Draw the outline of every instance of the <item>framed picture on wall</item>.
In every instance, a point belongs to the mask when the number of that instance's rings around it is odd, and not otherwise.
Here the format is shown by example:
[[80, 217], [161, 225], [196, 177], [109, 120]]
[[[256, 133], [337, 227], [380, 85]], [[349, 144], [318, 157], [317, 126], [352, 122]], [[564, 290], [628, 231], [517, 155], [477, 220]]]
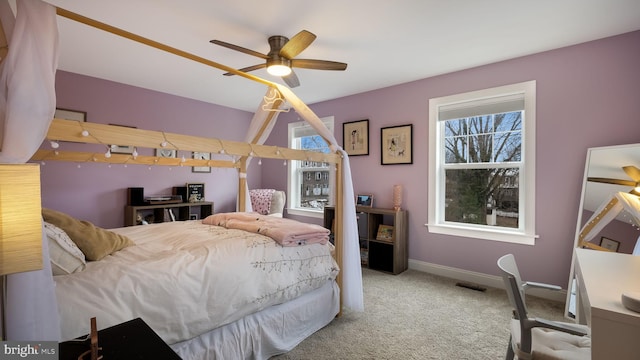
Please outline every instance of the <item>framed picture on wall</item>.
[[381, 165], [400, 164], [412, 164], [412, 124], [397, 126], [381, 128]]
[[606, 237], [601, 237], [600, 246], [601, 246], [613, 252], [617, 252], [620, 244], [620, 242]]
[[156, 148], [156, 156], [159, 157], [172, 158], [176, 158], [177, 156], [177, 150], [175, 149], [160, 148]]
[[[211, 154], [207, 152], [193, 152], [193, 159], [198, 160], [210, 160], [211, 158]], [[197, 173], [210, 173], [211, 171], [211, 167], [205, 166], [196, 166], [192, 167], [192, 172]]]
[[368, 120], [362, 120], [343, 123], [343, 148], [349, 156], [365, 155], [369, 155], [369, 121]]
[[80, 121], [82, 122], [86, 122], [87, 114], [86, 112], [80, 111], [61, 108], [55, 108], [54, 118], [60, 119]]
[[[111, 144], [110, 146], [109, 144], [110, 151], [111, 153], [124, 154], [133, 154], [135, 149], [134, 146], [120, 145]], [[125, 127], [132, 128], [136, 128], [135, 126], [131, 126], [116, 124], [112, 124], [110, 123], [109, 125]]]

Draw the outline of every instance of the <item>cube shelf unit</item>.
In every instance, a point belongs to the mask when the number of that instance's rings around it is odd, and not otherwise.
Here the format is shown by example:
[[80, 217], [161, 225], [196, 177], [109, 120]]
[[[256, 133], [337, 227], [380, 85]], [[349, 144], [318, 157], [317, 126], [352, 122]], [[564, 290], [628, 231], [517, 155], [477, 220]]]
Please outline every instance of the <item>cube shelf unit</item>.
[[[403, 210], [396, 211], [392, 209], [386, 209], [361, 206], [356, 206], [359, 238], [358, 240], [360, 244], [362, 265], [372, 269], [394, 274], [398, 274], [404, 271], [408, 268], [408, 255], [407, 238], [408, 230], [407, 211]], [[325, 207], [324, 212], [324, 227], [333, 231], [333, 225], [335, 217], [335, 207]], [[393, 227], [391, 239], [387, 240], [382, 240], [377, 238], [378, 231], [380, 225], [388, 225]]]
[[175, 203], [148, 205], [133, 206], [129, 205], [125, 207], [125, 226], [130, 226], [137, 225], [137, 214], [140, 213], [144, 216], [151, 214], [154, 214], [154, 223], [165, 222], [165, 210], [171, 209], [174, 214], [176, 221], [190, 220], [190, 214], [198, 214], [200, 219], [202, 219], [212, 214], [214, 203], [212, 202], [204, 202], [186, 203]]

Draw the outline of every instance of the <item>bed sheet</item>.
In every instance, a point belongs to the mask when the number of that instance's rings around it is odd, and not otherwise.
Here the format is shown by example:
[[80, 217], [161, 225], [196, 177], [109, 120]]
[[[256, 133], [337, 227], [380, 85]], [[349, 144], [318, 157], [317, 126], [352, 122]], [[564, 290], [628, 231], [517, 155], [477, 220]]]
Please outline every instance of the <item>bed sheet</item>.
[[112, 229], [113, 231], [130, 237], [137, 244], [119, 251], [99, 261], [89, 262], [83, 272], [54, 277], [62, 330], [62, 339], [66, 340], [88, 333], [89, 318], [96, 316], [99, 328], [104, 328], [141, 316], [169, 345], [189, 339], [273, 305], [283, 303], [322, 286], [337, 275], [338, 267], [331, 255], [332, 246], [316, 244], [296, 247], [282, 247], [268, 237], [239, 230], [229, 230], [216, 226], [203, 224], [199, 221], [182, 221]]

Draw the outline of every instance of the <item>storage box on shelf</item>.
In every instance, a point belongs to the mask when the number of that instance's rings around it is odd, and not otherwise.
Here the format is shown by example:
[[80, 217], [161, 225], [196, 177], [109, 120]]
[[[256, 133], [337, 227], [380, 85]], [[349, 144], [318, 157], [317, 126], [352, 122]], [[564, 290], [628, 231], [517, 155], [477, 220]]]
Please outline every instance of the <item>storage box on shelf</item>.
[[[407, 227], [407, 211], [403, 210], [383, 209], [364, 206], [356, 206], [360, 247], [361, 251], [362, 265], [368, 268], [396, 274], [403, 272], [408, 268]], [[324, 226], [333, 231], [335, 207], [324, 207]]]

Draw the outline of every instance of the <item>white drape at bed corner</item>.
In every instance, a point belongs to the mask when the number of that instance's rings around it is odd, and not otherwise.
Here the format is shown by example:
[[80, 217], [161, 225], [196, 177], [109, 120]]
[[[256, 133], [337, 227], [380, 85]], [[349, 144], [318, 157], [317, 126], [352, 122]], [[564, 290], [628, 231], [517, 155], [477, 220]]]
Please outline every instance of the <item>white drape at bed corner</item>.
[[364, 311], [362, 275], [356, 216], [355, 199], [348, 155], [339, 145], [333, 134], [329, 131], [318, 116], [287, 87], [276, 84], [278, 89], [299, 115], [309, 123], [321, 136], [330, 141], [331, 148], [340, 152], [343, 158], [342, 184], [343, 188], [343, 240], [343, 262], [341, 266], [343, 284], [341, 289], [344, 308], [354, 311]]
[[[55, 74], [58, 62], [58, 33], [55, 7], [38, 0], [17, 0], [15, 22], [4, 20], [14, 17], [7, 0], [0, 0], [0, 10], [4, 28], [8, 38], [9, 52], [0, 69], [0, 159], [0, 163], [24, 163], [30, 159], [45, 138], [49, 126], [55, 111]], [[7, 336], [8, 340], [33, 341], [60, 341], [60, 325], [47, 244], [43, 229], [43, 270], [8, 275], [7, 280], [7, 293], [6, 314]]]
[[[247, 133], [244, 140], [246, 143], [263, 144], [269, 136], [275, 124], [279, 114], [279, 111], [271, 111], [269, 110], [276, 100], [274, 93], [276, 93], [275, 89], [268, 88], [267, 92], [262, 99], [258, 108], [254, 114]], [[249, 212], [253, 211], [247, 182], [245, 182], [245, 211]], [[248, 167], [252, 158], [248, 158], [246, 166]], [[261, 129], [263, 131], [260, 135]], [[259, 133], [260, 136], [256, 138]]]
[[[584, 241], [590, 241], [608, 224], [617, 217], [620, 212], [625, 211], [629, 214], [632, 224], [636, 226], [640, 226], [640, 198], [632, 194], [621, 192], [617, 192], [608, 197], [596, 210], [581, 229], [580, 233]], [[596, 222], [594, 226], [586, 233], [588, 225], [594, 222]], [[602, 214], [608, 206], [611, 206], [604, 215]], [[608, 204], [615, 199], [615, 203], [611, 205]]]

